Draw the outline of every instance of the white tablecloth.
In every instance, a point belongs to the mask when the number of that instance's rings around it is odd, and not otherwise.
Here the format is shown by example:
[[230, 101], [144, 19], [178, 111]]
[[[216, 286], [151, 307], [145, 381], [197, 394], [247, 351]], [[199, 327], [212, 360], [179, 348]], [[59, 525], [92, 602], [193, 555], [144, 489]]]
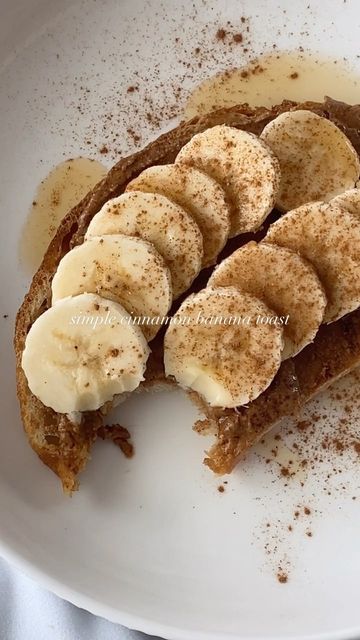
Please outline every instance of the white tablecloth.
[[0, 640], [143, 640], [149, 637], [141, 633], [135, 632], [97, 617], [80, 609], [44, 590], [31, 580], [23, 575], [0, 558]]

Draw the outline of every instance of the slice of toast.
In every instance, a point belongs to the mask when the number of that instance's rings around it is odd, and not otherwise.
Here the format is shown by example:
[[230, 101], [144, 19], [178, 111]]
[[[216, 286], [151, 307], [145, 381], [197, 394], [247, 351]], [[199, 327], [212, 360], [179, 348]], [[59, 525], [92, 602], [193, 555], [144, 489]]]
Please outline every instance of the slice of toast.
[[[270, 109], [260, 107], [253, 109], [246, 104], [220, 110], [184, 123], [160, 137], [141, 151], [120, 160], [81, 202], [68, 213], [61, 223], [34, 278], [17, 316], [14, 341], [17, 367], [17, 389], [23, 422], [30, 444], [39, 456], [60, 478], [65, 492], [70, 493], [78, 487], [78, 474], [83, 470], [90, 455], [91, 448], [109, 405], [97, 411], [82, 414], [80, 422], [44, 406], [30, 391], [20, 363], [27, 333], [33, 322], [51, 304], [51, 280], [63, 255], [72, 247], [83, 242], [84, 234], [90, 221], [106, 201], [121, 194], [125, 189], [128, 182], [150, 165], [172, 163], [180, 149], [195, 134], [217, 124], [225, 124], [259, 134], [267, 123], [281, 112], [292, 109], [308, 109], [330, 119], [344, 131], [360, 153], [360, 106], [350, 106], [327, 98], [323, 103], [307, 102], [302, 104], [286, 101]], [[217, 441], [204, 461], [212, 470], [221, 473], [230, 472], [243, 453], [282, 417], [295, 414], [301, 405], [321, 389], [356, 366], [360, 361], [360, 312], [356, 311], [332, 325], [321, 327], [314, 343], [310, 345], [293, 360], [284, 362], [270, 388], [248, 407], [237, 410], [209, 409], [196, 394], [191, 394], [206, 416], [205, 426], [211, 426]], [[146, 379], [141, 388], [166, 383], [162, 363], [162, 333], [151, 344], [152, 352], [147, 366]], [[225, 252], [229, 253], [249, 239], [248, 234], [229, 241]], [[202, 288], [209, 274], [208, 270], [199, 276], [192, 289]]]

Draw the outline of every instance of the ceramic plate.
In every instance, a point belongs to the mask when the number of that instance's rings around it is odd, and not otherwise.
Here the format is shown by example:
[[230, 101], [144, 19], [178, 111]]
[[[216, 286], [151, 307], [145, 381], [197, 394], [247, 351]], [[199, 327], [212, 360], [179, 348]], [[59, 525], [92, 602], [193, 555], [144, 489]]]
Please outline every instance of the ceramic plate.
[[[96, 614], [149, 633], [175, 639], [355, 638], [360, 636], [359, 589], [360, 577], [359, 514], [359, 477], [354, 442], [359, 416], [356, 412], [357, 377], [353, 375], [322, 396], [306, 410], [298, 425], [282, 425], [280, 441], [273, 435], [251, 453], [229, 478], [215, 478], [201, 463], [209, 440], [191, 431], [198, 412], [180, 391], [134, 396], [113, 417], [130, 428], [137, 452], [129, 461], [112, 445], [99, 443], [81, 480], [81, 491], [70, 499], [63, 496], [57, 478], [39, 461], [28, 446], [22, 430], [16, 397], [12, 338], [15, 315], [30, 281], [19, 259], [19, 239], [37, 185], [55, 164], [70, 156], [89, 156], [110, 165], [115, 159], [138, 148], [179, 119], [189, 91], [201, 80], [221, 69], [239, 66], [263, 50], [306, 49], [346, 59], [360, 75], [358, 3], [354, 0], [293, 1], [229, 0], [166, 0], [95, 0], [52, 2], [48, 0], [3, 0], [0, 30], [0, 130], [1, 346], [0, 553], [53, 592]], [[333, 439], [352, 433], [340, 453]], [[232, 41], [234, 33], [244, 33], [243, 44]], [[225, 41], [215, 36], [220, 27], [227, 32]]]

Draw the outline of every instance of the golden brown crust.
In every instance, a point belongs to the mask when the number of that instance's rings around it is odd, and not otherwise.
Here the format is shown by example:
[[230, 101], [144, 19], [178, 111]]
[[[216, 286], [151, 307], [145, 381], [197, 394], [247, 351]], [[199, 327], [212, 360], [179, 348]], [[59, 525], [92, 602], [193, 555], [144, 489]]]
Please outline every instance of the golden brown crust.
[[[123, 193], [128, 182], [149, 166], [173, 162], [180, 149], [195, 134], [217, 124], [226, 124], [259, 134], [267, 123], [281, 112], [296, 108], [308, 109], [332, 119], [345, 130], [340, 104], [329, 100], [322, 104], [311, 102], [301, 104], [286, 101], [271, 109], [259, 108], [251, 109], [247, 104], [217, 111], [182, 124], [157, 139], [141, 151], [121, 160], [109, 172], [105, 177], [63, 220], [45, 255], [41, 265], [34, 277], [29, 290], [17, 315], [14, 343], [15, 347], [17, 368], [17, 389], [23, 422], [30, 444], [42, 460], [60, 477], [65, 491], [70, 492], [77, 488], [77, 477], [89, 458], [91, 447], [102, 421], [101, 411], [83, 414], [80, 425], [73, 423], [66, 416], [58, 414], [46, 407], [30, 392], [21, 365], [21, 358], [28, 330], [37, 317], [50, 305], [51, 281], [61, 257], [73, 246], [81, 243], [90, 220], [107, 200]], [[153, 346], [153, 354], [148, 369], [147, 380], [152, 384], [164, 380], [161, 364], [161, 345], [159, 339]], [[360, 117], [353, 106], [348, 112], [350, 127], [346, 132], [355, 144], [360, 142], [357, 123]], [[269, 396], [268, 404], [274, 403], [281, 404], [279, 392], [272, 391]], [[277, 380], [271, 388], [276, 388]], [[233, 454], [233, 461], [238, 457]]]

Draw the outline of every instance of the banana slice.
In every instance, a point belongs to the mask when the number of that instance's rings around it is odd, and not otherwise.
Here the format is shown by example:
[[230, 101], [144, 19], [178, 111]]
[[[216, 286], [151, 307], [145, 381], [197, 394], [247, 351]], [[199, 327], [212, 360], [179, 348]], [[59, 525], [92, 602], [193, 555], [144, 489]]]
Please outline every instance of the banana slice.
[[313, 267], [301, 257], [288, 249], [264, 243], [250, 242], [237, 250], [221, 263], [215, 270], [209, 280], [208, 286], [217, 287], [224, 287], [233, 286], [262, 300], [268, 307], [274, 311], [283, 325], [284, 335], [284, 349], [282, 355], [283, 360], [293, 356], [313, 340], [323, 319], [326, 303], [326, 297], [319, 279]]
[[194, 136], [181, 150], [176, 159], [176, 163], [183, 163], [197, 168], [207, 173], [221, 185], [227, 194], [231, 208], [231, 237], [245, 232], [257, 230], [270, 212], [274, 205], [280, 182], [280, 172], [278, 160], [266, 144], [253, 134], [224, 125], [218, 125]]
[[181, 207], [162, 195], [133, 191], [122, 195], [107, 202], [91, 221], [86, 234], [86, 239], [96, 236], [103, 236], [111, 234], [124, 234], [130, 236], [138, 236], [152, 243], [163, 257], [171, 272], [173, 293], [174, 299], [188, 289], [201, 269], [203, 254], [203, 243], [201, 233], [196, 223], [188, 213]]
[[226, 199], [225, 193], [219, 184], [209, 176], [193, 167], [177, 164], [170, 164], [149, 167], [136, 178], [128, 184], [126, 191], [138, 191], [162, 194], [181, 206], [190, 213], [198, 225], [203, 237], [204, 254], [202, 265], [204, 267], [215, 264], [217, 256], [223, 248], [229, 236], [230, 230], [230, 211]]
[[360, 219], [360, 189], [355, 188], [347, 191], [337, 196], [331, 200], [331, 203], [337, 205], [346, 210]]
[[164, 359], [166, 376], [174, 376], [180, 385], [198, 392], [211, 406], [232, 407], [243, 405], [253, 400], [267, 388], [273, 379], [281, 363], [281, 352], [283, 347], [282, 328], [266, 321], [273, 315], [264, 303], [252, 296], [242, 293], [234, 287], [222, 288], [208, 288], [189, 296], [179, 308], [165, 334], [164, 347]]
[[328, 302], [324, 316], [324, 322], [329, 323], [338, 319], [357, 308], [360, 304], [360, 220], [345, 210], [334, 204], [317, 202], [304, 205], [286, 214], [271, 226], [264, 241], [289, 248], [298, 252], [312, 263], [317, 272], [324, 287]]
[[22, 367], [26, 376], [30, 390], [46, 406], [60, 413], [96, 410], [116, 395], [135, 390], [144, 378], [146, 362], [150, 351], [140, 328], [131, 324], [131, 317], [120, 304], [104, 299], [97, 295], [85, 293], [81, 295], [61, 300], [38, 317], [28, 333], [22, 358]]
[[92, 238], [68, 252], [61, 260], [52, 282], [52, 304], [65, 297], [82, 293], [96, 293], [103, 297], [122, 304], [128, 312], [135, 316], [147, 339], [152, 339], [160, 329], [159, 318], [166, 315], [172, 303], [171, 275], [163, 259], [151, 244], [141, 239], [120, 235], [111, 235]]
[[284, 211], [298, 207], [305, 203], [317, 200], [328, 201], [338, 194], [355, 186], [360, 174], [360, 164], [358, 156], [350, 141], [340, 129], [330, 121], [308, 110], [297, 110], [283, 113], [266, 125], [260, 137], [273, 151], [280, 161], [281, 173], [281, 185], [277, 200], [277, 207]]

